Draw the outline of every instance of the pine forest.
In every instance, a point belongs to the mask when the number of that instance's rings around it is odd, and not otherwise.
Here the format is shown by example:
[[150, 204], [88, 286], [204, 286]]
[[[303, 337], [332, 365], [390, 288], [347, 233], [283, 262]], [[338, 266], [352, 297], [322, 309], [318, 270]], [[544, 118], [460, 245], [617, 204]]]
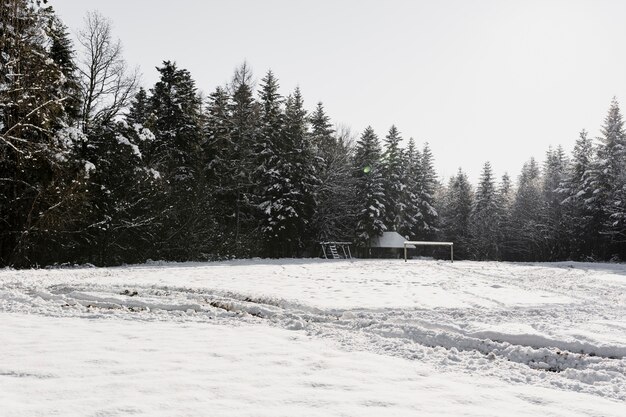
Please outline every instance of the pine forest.
[[[236, 67], [230, 82], [203, 96], [191, 73], [171, 59], [156, 63], [160, 80], [148, 88], [141, 85], [138, 71], [128, 65], [109, 21], [97, 12], [89, 13], [75, 43], [50, 5], [26, 0], [4, 0], [0, 10], [0, 266], [27, 267], [68, 264], [118, 265], [156, 260], [186, 261], [258, 257], [319, 257], [321, 241], [349, 241], [362, 250], [385, 231], [395, 231], [412, 240], [454, 241], [458, 259], [528, 261], [584, 260], [626, 260], [626, 133], [618, 101], [607, 97], [608, 110], [598, 138], [581, 131], [570, 156], [560, 146], [548, 148], [542, 161], [530, 158], [519, 171], [497, 178], [489, 161], [484, 163], [479, 181], [473, 185], [461, 167], [451, 179], [436, 175], [436, 159], [427, 143], [421, 147], [397, 125], [385, 132], [375, 132], [370, 126], [358, 133], [334, 122], [322, 103], [308, 103], [302, 90], [281, 91], [279, 75], [269, 70], [257, 77], [247, 61]], [[424, 256], [447, 256], [431, 249], [424, 249]]]

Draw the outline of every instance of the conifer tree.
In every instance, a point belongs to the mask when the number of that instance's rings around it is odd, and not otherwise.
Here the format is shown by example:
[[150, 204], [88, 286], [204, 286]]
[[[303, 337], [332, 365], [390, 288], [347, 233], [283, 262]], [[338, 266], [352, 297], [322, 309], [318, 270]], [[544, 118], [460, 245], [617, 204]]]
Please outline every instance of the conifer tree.
[[285, 155], [285, 169], [288, 179], [293, 191], [285, 196], [289, 206], [293, 208], [295, 215], [291, 217], [290, 225], [287, 229], [292, 231], [289, 237], [283, 244], [287, 246], [283, 251], [291, 256], [300, 255], [305, 248], [311, 247], [314, 241], [311, 222], [314, 212], [317, 208], [317, 191], [319, 183], [314, 149], [309, 132], [309, 124], [300, 89], [296, 88], [293, 94], [288, 98], [285, 111], [285, 126], [284, 131], [285, 139], [288, 149]]
[[[64, 72], [71, 73], [70, 63], [61, 61], [61, 47], [59, 33], [52, 29], [50, 22], [57, 19], [51, 9], [43, 9], [35, 3], [23, 0], [10, 0], [0, 3], [0, 105], [0, 224], [0, 264], [20, 266], [51, 263], [58, 260], [71, 261], [76, 260], [78, 240], [71, 236], [79, 229], [83, 215], [86, 185], [84, 179], [87, 165], [76, 152], [85, 138], [69, 126], [71, 116], [65, 104], [72, 102], [74, 92]], [[63, 45], [66, 57], [71, 56], [68, 43]]]
[[414, 240], [416, 239], [416, 234], [422, 218], [421, 209], [420, 191], [421, 161], [421, 153], [415, 147], [414, 139], [410, 138], [408, 142], [404, 158], [405, 168], [403, 174], [403, 180], [404, 188], [402, 197], [404, 205], [404, 214], [402, 217], [402, 221], [399, 227], [399, 232], [404, 236]]
[[447, 188], [444, 190], [441, 203], [439, 204], [440, 222], [440, 231], [442, 240], [454, 242], [455, 250], [455, 256], [462, 259], [467, 258], [470, 254], [470, 219], [473, 203], [473, 190], [465, 173], [459, 168], [456, 176], [450, 178]]
[[484, 260], [489, 259], [500, 259], [500, 251], [499, 247], [501, 227], [500, 220], [501, 214], [499, 205], [497, 192], [490, 163], [486, 162], [483, 167], [478, 187], [475, 194], [475, 198], [471, 214], [471, 222], [472, 250], [476, 259]]
[[544, 229], [543, 224], [543, 199], [539, 166], [533, 157], [523, 167], [518, 181], [518, 185], [513, 204], [511, 216], [511, 225], [515, 233], [509, 236], [509, 246], [511, 254], [515, 260], [521, 260], [528, 261], [540, 259], [542, 252], [543, 245], [542, 234]]
[[415, 234], [419, 239], [426, 240], [432, 240], [437, 232], [438, 213], [434, 207], [434, 198], [437, 185], [436, 174], [434, 168], [432, 153], [428, 144], [426, 142], [421, 153], [418, 175], [418, 182], [417, 186], [419, 205], [419, 223]]
[[205, 249], [204, 245], [212, 243], [210, 238], [202, 235], [203, 229], [199, 225], [209, 220], [202, 208], [202, 195], [206, 191], [200, 150], [202, 136], [201, 113], [201, 103], [196, 91], [195, 83], [187, 70], [178, 68], [174, 62], [164, 61], [162, 67], [158, 68], [160, 79], [154, 86], [150, 99], [151, 110], [156, 115], [152, 128], [155, 137], [150, 160], [165, 182], [166, 191], [165, 198], [167, 210], [163, 222], [164, 228], [162, 232], [162, 249], [170, 259], [185, 260], [198, 258]]
[[367, 127], [356, 144], [355, 154], [354, 171], [356, 194], [359, 198], [357, 203], [356, 224], [356, 237], [359, 244], [366, 248], [370, 247], [371, 239], [381, 235], [386, 229], [384, 222], [385, 207], [384, 202], [384, 185], [381, 170], [381, 150], [378, 138], [371, 127]]
[[312, 236], [319, 241], [327, 241], [348, 240], [352, 238], [353, 209], [354, 201], [352, 170], [352, 163], [349, 143], [337, 134], [326, 114], [322, 103], [318, 103], [316, 109], [309, 118], [311, 128], [310, 137], [311, 145], [315, 155], [313, 161], [317, 178], [317, 184], [314, 191], [316, 209], [312, 217]]
[[613, 255], [616, 251], [624, 252], [626, 239], [626, 136], [624, 129], [624, 121], [617, 101], [614, 97], [601, 130], [602, 135], [597, 152], [597, 159], [592, 182], [594, 189], [593, 193], [595, 198], [594, 204], [600, 207], [602, 214], [601, 234], [605, 236], [607, 249], [612, 252], [606, 255]]
[[231, 96], [229, 108], [230, 136], [232, 147], [230, 154], [230, 162], [234, 168], [233, 185], [231, 190], [232, 210], [230, 216], [233, 222], [234, 248], [228, 252], [240, 256], [248, 256], [255, 251], [259, 240], [257, 235], [258, 229], [257, 217], [258, 213], [258, 204], [255, 200], [256, 185], [253, 178], [257, 168], [258, 159], [254, 152], [257, 147], [256, 143], [259, 133], [259, 117], [260, 111], [258, 103], [254, 100], [252, 74], [251, 69], [245, 61], [235, 72], [229, 87]]
[[563, 208], [561, 203], [563, 199], [559, 188], [565, 179], [568, 161], [561, 146], [558, 146], [556, 150], [549, 149], [546, 155], [546, 160], [544, 164], [543, 185], [543, 191], [545, 206], [544, 236], [546, 248], [545, 256], [552, 260], [563, 259], [569, 251], [568, 243], [566, 239]]
[[396, 126], [392, 126], [388, 134], [385, 139], [385, 151], [383, 155], [382, 171], [385, 193], [385, 224], [388, 230], [396, 231], [403, 225], [406, 206], [403, 197], [402, 199], [405, 185], [403, 181], [404, 164], [403, 163], [403, 153], [400, 147], [400, 143], [402, 139]]
[[593, 192], [591, 188], [591, 176], [594, 165], [594, 153], [593, 144], [584, 128], [580, 133], [573, 150], [572, 161], [558, 191], [562, 199], [561, 204], [563, 208], [566, 236], [570, 249], [569, 255], [574, 259], [580, 260], [598, 253], [598, 232], [593, 226], [599, 224], [600, 217], [594, 216], [594, 211], [590, 210], [594, 199]]
[[291, 237], [292, 230], [286, 230], [291, 217], [296, 215], [294, 207], [284, 198], [293, 194], [293, 184], [289, 183], [286, 155], [290, 150], [284, 132], [284, 116], [282, 108], [282, 98], [278, 91], [279, 87], [278, 81], [270, 70], [262, 80], [261, 88], [259, 94], [260, 115], [259, 120], [259, 132], [256, 144], [256, 152], [258, 156], [255, 174], [255, 182], [259, 184], [256, 194], [260, 211], [260, 228], [263, 238], [263, 250], [266, 256], [278, 257], [283, 252], [282, 241]]

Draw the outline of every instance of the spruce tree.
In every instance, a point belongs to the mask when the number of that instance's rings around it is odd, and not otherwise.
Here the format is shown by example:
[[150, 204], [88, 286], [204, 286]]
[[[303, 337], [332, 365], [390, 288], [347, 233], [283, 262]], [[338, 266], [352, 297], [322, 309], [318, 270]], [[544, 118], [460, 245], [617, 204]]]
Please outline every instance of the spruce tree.
[[435, 208], [434, 199], [437, 182], [432, 153], [427, 142], [423, 148], [420, 159], [417, 185], [419, 205], [419, 220], [416, 233], [417, 238], [421, 240], [432, 240], [435, 236], [437, 232], [437, 228], [438, 214]]
[[472, 250], [476, 259], [484, 260], [500, 258], [500, 250], [498, 244], [500, 240], [501, 227], [500, 220], [501, 215], [497, 192], [490, 163], [486, 162], [483, 167], [480, 179], [479, 184], [476, 190], [474, 203], [472, 208], [471, 217]]
[[314, 242], [312, 223], [313, 214], [317, 207], [317, 190], [320, 182], [315, 161], [315, 153], [309, 131], [309, 123], [300, 89], [296, 88], [293, 94], [288, 98], [285, 111], [285, 121], [284, 134], [288, 150], [285, 154], [285, 164], [289, 182], [293, 188], [292, 194], [284, 196], [289, 200], [289, 206], [293, 207], [296, 216], [291, 216], [290, 227], [292, 233], [283, 243], [286, 247], [284, 252], [292, 256], [302, 254], [304, 249], [311, 248]]
[[543, 246], [543, 199], [539, 166], [533, 157], [529, 162], [525, 163], [519, 176], [518, 185], [512, 208], [511, 219], [511, 226], [515, 233], [509, 236], [509, 246], [511, 255], [514, 260], [532, 261], [541, 259]]
[[46, 264], [56, 261], [76, 261], [80, 243], [75, 237], [84, 216], [84, 204], [86, 196], [86, 172], [91, 168], [77, 152], [86, 138], [70, 126], [71, 118], [70, 105], [75, 93], [66, 75], [71, 75], [71, 46], [66, 42], [61, 46], [61, 36], [51, 26], [51, 21], [58, 21], [51, 9], [43, 9], [35, 3], [23, 0], [9, 0], [0, 3], [0, 106], [0, 224], [0, 265], [26, 266], [36, 264]]
[[399, 132], [395, 126], [391, 126], [388, 134], [385, 139], [385, 151], [383, 155], [382, 171], [385, 193], [385, 224], [388, 230], [397, 231], [403, 225], [406, 206], [403, 197], [404, 188], [403, 175], [404, 170], [403, 153], [400, 147], [400, 143], [402, 139]]
[[466, 258], [470, 256], [470, 219], [473, 203], [473, 190], [465, 173], [459, 168], [456, 176], [450, 178], [448, 185], [444, 191], [439, 205], [440, 223], [440, 235], [442, 240], [454, 242], [455, 257], [462, 259]]
[[598, 253], [599, 238], [598, 231], [595, 227], [600, 222], [599, 211], [590, 210], [594, 205], [594, 197], [591, 185], [591, 176], [594, 165], [594, 150], [592, 140], [588, 137], [588, 133], [583, 128], [573, 150], [572, 161], [564, 178], [559, 187], [559, 194], [562, 199], [561, 203], [563, 210], [566, 238], [570, 248], [569, 255], [572, 259], [581, 260]]
[[258, 203], [263, 252], [266, 256], [277, 257], [282, 254], [282, 242], [291, 237], [292, 231], [286, 229], [292, 216], [296, 215], [295, 209], [285, 197], [294, 193], [293, 186], [289, 181], [288, 163], [285, 158], [289, 150], [286, 138], [283, 134], [284, 126], [284, 116], [282, 108], [282, 98], [278, 91], [279, 87], [278, 81], [270, 70], [262, 80], [259, 96], [260, 113], [259, 122], [259, 133], [257, 139], [255, 152], [257, 156], [257, 161], [255, 173], [255, 182], [259, 184], [255, 195]]
[[405, 167], [402, 181], [404, 185], [402, 200], [403, 200], [404, 212], [401, 223], [399, 227], [399, 232], [404, 236], [415, 241], [417, 234], [418, 228], [421, 224], [421, 220], [422, 216], [421, 211], [420, 188], [421, 182], [420, 178], [421, 174], [421, 153], [415, 147], [414, 139], [410, 138], [406, 149], [404, 161]]
[[562, 204], [562, 194], [559, 189], [565, 178], [568, 162], [561, 145], [555, 150], [549, 149], [546, 155], [546, 160], [544, 164], [543, 183], [543, 191], [545, 206], [544, 236], [546, 248], [544, 254], [548, 259], [553, 260], [564, 259], [569, 252], [568, 243], [566, 239], [564, 214]]
[[352, 231], [354, 199], [354, 183], [352, 175], [352, 164], [350, 144], [336, 132], [326, 114], [322, 103], [318, 103], [315, 110], [309, 117], [310, 125], [310, 140], [312, 149], [315, 154], [312, 160], [317, 178], [317, 183], [314, 189], [315, 207], [312, 218], [312, 235], [318, 241], [345, 241], [352, 238]]
[[617, 101], [614, 97], [601, 130], [602, 135], [597, 153], [597, 165], [593, 181], [594, 193], [596, 200], [595, 204], [599, 205], [603, 216], [602, 221], [601, 234], [605, 236], [605, 244], [609, 252], [606, 256], [612, 256], [616, 254], [622, 257], [626, 254], [626, 211], [626, 136], [624, 129], [624, 121]]
[[165, 182], [166, 192], [164, 200], [166, 203], [160, 244], [162, 253], [170, 259], [180, 260], [197, 259], [208, 250], [207, 246], [213, 243], [209, 237], [200, 232], [207, 231], [199, 226], [209, 220], [202, 208], [202, 196], [206, 191], [201, 156], [202, 127], [201, 122], [201, 103], [196, 91], [195, 83], [188, 71], [177, 67], [175, 63], [165, 60], [162, 67], [157, 68], [160, 74], [160, 78], [151, 91], [150, 106], [155, 118], [152, 128], [155, 138], [150, 160]]
[[385, 209], [384, 202], [385, 193], [382, 175], [381, 150], [378, 138], [371, 127], [367, 127], [356, 144], [354, 163], [354, 172], [356, 191], [358, 197], [356, 219], [356, 238], [359, 245], [368, 249], [373, 239], [381, 235], [386, 229], [384, 222]]
[[259, 243], [258, 234], [258, 204], [255, 197], [257, 187], [254, 181], [254, 177], [258, 167], [258, 159], [255, 153], [259, 131], [259, 120], [260, 108], [253, 96], [252, 71], [245, 61], [235, 72], [229, 87], [231, 98], [229, 106], [229, 125], [231, 146], [230, 159], [233, 169], [232, 186], [229, 198], [232, 202], [229, 218], [232, 218], [233, 241], [234, 245], [229, 251], [232, 255], [241, 256], [249, 256], [257, 250], [256, 248]]

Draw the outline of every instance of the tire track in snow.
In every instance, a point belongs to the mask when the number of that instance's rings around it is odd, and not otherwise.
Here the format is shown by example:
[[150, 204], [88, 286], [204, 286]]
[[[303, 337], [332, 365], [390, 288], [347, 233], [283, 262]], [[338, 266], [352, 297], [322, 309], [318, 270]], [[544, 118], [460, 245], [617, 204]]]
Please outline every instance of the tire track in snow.
[[[64, 284], [45, 286], [27, 286], [14, 283], [0, 287], [0, 310], [31, 311], [41, 314], [93, 317], [111, 317], [136, 320], [192, 320], [205, 321], [219, 319], [229, 323], [234, 319], [251, 323], [267, 322], [274, 326], [292, 330], [304, 330], [311, 336], [332, 339], [348, 349], [373, 351], [382, 354], [437, 363], [444, 373], [447, 366], [472, 372], [485, 372], [521, 382], [531, 380], [546, 383], [566, 389], [579, 390], [626, 401], [626, 364], [624, 347], [612, 350], [592, 345], [573, 345], [563, 341], [493, 332], [478, 332], [464, 329], [469, 315], [484, 321], [500, 319], [511, 311], [479, 308], [463, 309], [441, 308], [421, 310], [417, 309], [320, 309], [272, 297], [254, 297], [233, 292], [154, 285], [148, 286], [133, 286], [92, 284], [78, 285]], [[516, 314], [532, 316], [534, 307], [516, 308]], [[541, 314], [552, 311], [565, 315], [568, 311], [560, 311], [557, 306], [542, 307]], [[502, 367], [511, 375], [503, 376]]]

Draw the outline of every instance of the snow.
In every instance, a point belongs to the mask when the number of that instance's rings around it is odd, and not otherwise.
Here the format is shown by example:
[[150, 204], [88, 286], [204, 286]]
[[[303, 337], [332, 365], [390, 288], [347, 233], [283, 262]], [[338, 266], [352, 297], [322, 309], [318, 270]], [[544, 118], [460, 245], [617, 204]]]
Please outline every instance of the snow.
[[130, 142], [129, 139], [122, 135], [117, 135], [117, 140], [120, 144], [128, 146], [131, 148], [135, 156], [139, 157], [137, 158], [142, 158], [142, 155], [140, 151], [138, 146]]
[[84, 172], [85, 170], [84, 178], [88, 179], [90, 176], [90, 174], [93, 170], [94, 172], [96, 168], [94, 164], [88, 161], [85, 161], [84, 164]]
[[[371, 243], [371, 247], [382, 248], [404, 248], [404, 243], [407, 239], [398, 233], [394, 231], [386, 231], [388, 232], [383, 232], [381, 236], [378, 236], [372, 239]], [[415, 246], [411, 245], [410, 248], [415, 248]]]
[[355, 416], [471, 415], [626, 416], [626, 265], [569, 263], [543, 264], [376, 260], [251, 260], [211, 263], [155, 263], [114, 268], [74, 268], [39, 270], [0, 270], [0, 416], [64, 415], [229, 416]]

